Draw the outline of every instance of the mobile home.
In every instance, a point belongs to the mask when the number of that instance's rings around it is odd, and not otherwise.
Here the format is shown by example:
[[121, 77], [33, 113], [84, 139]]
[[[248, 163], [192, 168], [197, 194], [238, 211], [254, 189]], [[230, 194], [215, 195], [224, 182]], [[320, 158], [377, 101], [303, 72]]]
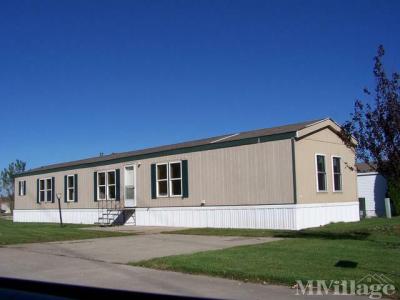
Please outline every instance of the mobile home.
[[357, 174], [354, 167], [355, 159], [353, 151], [344, 145], [339, 136], [340, 127], [330, 118], [226, 135], [159, 147], [101, 156], [69, 162], [50, 165], [26, 171], [15, 178], [16, 193], [14, 215], [14, 222], [59, 222], [57, 197], [61, 197], [61, 209], [64, 222], [71, 223], [201, 227], [297, 229], [319, 226], [332, 222], [360, 220], [357, 196]]

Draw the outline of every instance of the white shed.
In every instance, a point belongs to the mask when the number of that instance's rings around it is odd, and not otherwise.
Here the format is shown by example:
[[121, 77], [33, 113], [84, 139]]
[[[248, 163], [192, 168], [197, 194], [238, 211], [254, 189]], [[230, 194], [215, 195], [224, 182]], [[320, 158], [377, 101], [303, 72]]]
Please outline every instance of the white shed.
[[0, 198], [0, 212], [9, 213], [11, 212], [11, 208], [10, 201], [8, 199], [1, 197]]
[[358, 198], [365, 198], [366, 214], [367, 217], [384, 216], [385, 214], [385, 207], [384, 200], [386, 195], [387, 187], [386, 179], [381, 175], [366, 164], [357, 164], [357, 168], [358, 172], [357, 176]]

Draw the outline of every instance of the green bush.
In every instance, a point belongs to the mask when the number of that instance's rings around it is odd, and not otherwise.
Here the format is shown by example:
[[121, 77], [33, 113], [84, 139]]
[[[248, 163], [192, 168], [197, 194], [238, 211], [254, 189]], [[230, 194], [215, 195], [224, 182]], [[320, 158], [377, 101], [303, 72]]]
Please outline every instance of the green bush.
[[400, 215], [400, 182], [392, 180], [388, 180], [388, 195], [393, 205], [393, 210], [395, 215]]

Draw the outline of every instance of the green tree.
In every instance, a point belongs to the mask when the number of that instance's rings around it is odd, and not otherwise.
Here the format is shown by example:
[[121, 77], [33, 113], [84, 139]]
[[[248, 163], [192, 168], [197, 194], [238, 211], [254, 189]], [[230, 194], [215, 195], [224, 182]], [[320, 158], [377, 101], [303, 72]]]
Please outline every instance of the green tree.
[[373, 72], [376, 84], [374, 91], [364, 89], [365, 96], [373, 100], [365, 103], [360, 100], [356, 100], [354, 110], [350, 120], [345, 123], [343, 127], [342, 135], [347, 145], [351, 147], [351, 136], [354, 136], [358, 143], [356, 150], [357, 159], [363, 161], [375, 169], [387, 179], [389, 196], [393, 202], [396, 213], [400, 215], [400, 77], [399, 73], [395, 72], [389, 76], [387, 76], [382, 60], [385, 53], [383, 46], [379, 46], [377, 54], [374, 59], [375, 62]]
[[14, 205], [14, 176], [20, 173], [25, 171], [26, 166], [26, 162], [17, 159], [15, 162], [11, 162], [8, 167], [3, 169], [0, 174], [0, 185], [1, 193], [7, 198], [8, 198], [11, 204], [11, 209], [13, 209]]

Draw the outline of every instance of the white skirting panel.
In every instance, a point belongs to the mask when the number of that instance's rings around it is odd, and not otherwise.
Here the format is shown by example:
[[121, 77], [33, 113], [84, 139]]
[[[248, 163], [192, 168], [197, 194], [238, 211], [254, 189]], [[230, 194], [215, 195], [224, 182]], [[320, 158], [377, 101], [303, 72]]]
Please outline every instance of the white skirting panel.
[[246, 206], [226, 206], [204, 207], [136, 208], [136, 225], [149, 226], [198, 227], [231, 228], [279, 229], [288, 229], [295, 230], [323, 225], [333, 222], [347, 222], [359, 220], [359, 213], [358, 202], [349, 202], [345, 203], [311, 204], [285, 205], [268, 205]]
[[337, 203], [315, 204], [305, 204], [297, 205], [298, 207], [296, 210], [296, 223], [297, 229], [301, 229], [319, 226], [337, 222], [354, 222], [360, 220], [359, 206], [359, 202], [347, 202], [343, 203]]
[[[13, 222], [32, 222], [55, 223], [59, 223], [59, 211], [56, 209], [44, 209], [40, 210], [13, 210]], [[62, 218], [64, 223], [83, 224], [93, 224], [98, 221], [98, 209], [62, 209]]]
[[[345, 203], [283, 205], [232, 206], [196, 207], [190, 207], [136, 208], [136, 225], [149, 226], [197, 227], [232, 228], [278, 229], [296, 230], [305, 228], [321, 226], [333, 222], [350, 222], [359, 220], [359, 211], [358, 202], [347, 202]], [[55, 223], [59, 222], [59, 212], [55, 209], [44, 209], [42, 210], [14, 210], [13, 215], [14, 222], [38, 222]], [[92, 224], [98, 221], [98, 213], [97, 209], [62, 209], [63, 222], [67, 223], [84, 224]], [[127, 225], [135, 223], [127, 221]]]

